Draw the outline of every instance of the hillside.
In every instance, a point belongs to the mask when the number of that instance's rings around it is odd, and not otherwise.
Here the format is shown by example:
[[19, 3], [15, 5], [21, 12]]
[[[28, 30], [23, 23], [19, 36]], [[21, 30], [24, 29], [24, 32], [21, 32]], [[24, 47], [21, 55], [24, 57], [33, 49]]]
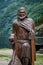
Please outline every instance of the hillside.
[[29, 17], [33, 18], [36, 24], [36, 26], [37, 26], [43, 23], [43, 1], [41, 0], [0, 0], [0, 47], [9, 47], [9, 43], [8, 39], [10, 32], [11, 34], [12, 27], [11, 29], [12, 25], [12, 21], [16, 19], [17, 18], [16, 14], [17, 16], [17, 11], [19, 7], [24, 6], [26, 9]]

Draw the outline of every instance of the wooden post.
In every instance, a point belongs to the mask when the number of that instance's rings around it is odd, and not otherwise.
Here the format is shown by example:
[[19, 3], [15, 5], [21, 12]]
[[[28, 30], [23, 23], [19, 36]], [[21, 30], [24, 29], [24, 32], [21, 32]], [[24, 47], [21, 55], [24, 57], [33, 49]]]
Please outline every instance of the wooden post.
[[31, 52], [32, 58], [32, 65], [34, 65], [34, 53], [35, 52], [34, 48], [35, 50], [34, 45], [35, 44], [34, 39], [31, 39], [31, 50], [32, 54]]

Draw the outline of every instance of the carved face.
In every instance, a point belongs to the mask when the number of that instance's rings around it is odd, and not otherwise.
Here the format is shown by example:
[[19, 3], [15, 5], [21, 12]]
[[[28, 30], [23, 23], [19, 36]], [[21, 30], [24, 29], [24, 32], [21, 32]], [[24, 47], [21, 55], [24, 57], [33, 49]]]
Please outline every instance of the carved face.
[[23, 19], [28, 16], [27, 15], [27, 14], [24, 7], [21, 7], [18, 11], [18, 18], [22, 20]]

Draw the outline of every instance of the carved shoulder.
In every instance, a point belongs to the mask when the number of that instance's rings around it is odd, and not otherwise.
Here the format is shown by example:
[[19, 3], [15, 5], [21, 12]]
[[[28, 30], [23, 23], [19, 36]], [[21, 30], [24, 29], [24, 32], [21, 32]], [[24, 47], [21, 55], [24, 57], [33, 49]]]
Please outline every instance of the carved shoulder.
[[31, 26], [32, 24], [32, 28], [34, 31], [35, 27], [35, 23], [33, 19], [32, 18], [28, 18], [28, 21], [29, 19]]
[[15, 24], [17, 20], [14, 20], [12, 23], [12, 32], [15, 33]]
[[28, 19], [31, 23], [35, 23], [34, 22], [32, 18], [28, 18]]
[[16, 20], [12, 22], [14, 23], [12, 24], [13, 26], [12, 25], [13, 29], [13, 32], [17, 32], [19, 27], [18, 25], [18, 21]]
[[11, 23], [13, 24], [17, 23], [17, 19], [16, 19]]

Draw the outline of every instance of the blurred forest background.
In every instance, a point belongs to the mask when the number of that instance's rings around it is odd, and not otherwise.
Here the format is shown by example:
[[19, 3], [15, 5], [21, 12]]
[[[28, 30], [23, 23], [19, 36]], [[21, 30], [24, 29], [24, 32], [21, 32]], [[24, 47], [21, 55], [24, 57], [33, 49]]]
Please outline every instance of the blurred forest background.
[[8, 38], [11, 32], [12, 28], [12, 21], [16, 19], [17, 17], [17, 12], [19, 7], [24, 6], [26, 8], [28, 15], [28, 17], [30, 17], [35, 21], [35, 25], [36, 35], [39, 36], [43, 36], [43, 0], [0, 0], [0, 48], [4, 47], [2, 48], [6, 47], [10, 47], [8, 48], [12, 47], [10, 46]]

